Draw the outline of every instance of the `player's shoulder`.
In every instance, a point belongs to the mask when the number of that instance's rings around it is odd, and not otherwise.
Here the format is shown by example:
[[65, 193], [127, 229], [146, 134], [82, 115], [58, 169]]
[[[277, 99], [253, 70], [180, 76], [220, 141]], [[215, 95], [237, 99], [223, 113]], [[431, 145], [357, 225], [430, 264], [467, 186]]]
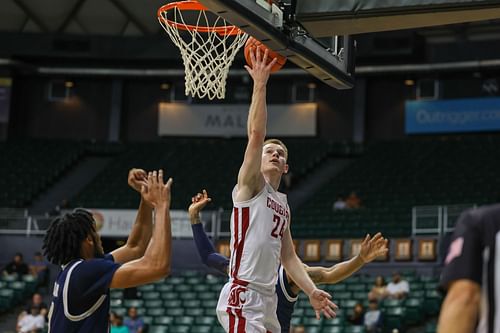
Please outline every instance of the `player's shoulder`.
[[470, 209], [462, 213], [460, 218], [458, 222], [458, 226], [468, 229], [489, 229], [489, 226], [493, 226], [500, 229], [500, 204], [495, 204], [491, 205], [483, 206], [478, 208]]

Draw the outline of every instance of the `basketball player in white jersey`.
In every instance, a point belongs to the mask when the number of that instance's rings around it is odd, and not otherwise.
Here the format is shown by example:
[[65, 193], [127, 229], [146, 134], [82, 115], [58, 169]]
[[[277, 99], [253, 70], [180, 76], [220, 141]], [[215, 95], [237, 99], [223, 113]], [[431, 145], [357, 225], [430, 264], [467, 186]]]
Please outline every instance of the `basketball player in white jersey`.
[[253, 67], [244, 66], [254, 80], [253, 94], [247, 123], [248, 141], [243, 162], [238, 175], [237, 183], [232, 194], [234, 208], [231, 218], [231, 257], [229, 271], [229, 281], [222, 289], [217, 307], [218, 319], [226, 332], [273, 333], [281, 332], [276, 313], [277, 299], [275, 291], [278, 269], [280, 262], [294, 281], [308, 296], [319, 320], [321, 312], [328, 318], [335, 316], [335, 305], [330, 301], [331, 295], [315, 287], [295, 252], [290, 232], [290, 211], [287, 201], [286, 195], [277, 191], [282, 175], [288, 171], [286, 146], [279, 140], [265, 140], [267, 119], [266, 98], [266, 84], [276, 59], [267, 64], [268, 51], [262, 57], [258, 49], [250, 52]]

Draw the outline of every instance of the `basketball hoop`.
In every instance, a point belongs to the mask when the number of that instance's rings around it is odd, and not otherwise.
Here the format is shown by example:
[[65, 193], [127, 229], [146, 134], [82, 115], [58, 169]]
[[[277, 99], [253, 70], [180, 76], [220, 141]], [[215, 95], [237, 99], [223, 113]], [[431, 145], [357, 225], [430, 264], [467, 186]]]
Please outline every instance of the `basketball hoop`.
[[185, 67], [185, 94], [195, 97], [212, 99], [217, 98], [222, 100], [225, 96], [225, 86], [229, 69], [238, 51], [245, 43], [248, 35], [237, 27], [230, 24], [224, 19], [211, 12], [196, 0], [190, 0], [169, 3], [158, 9], [158, 20], [175, 45], [179, 48]]

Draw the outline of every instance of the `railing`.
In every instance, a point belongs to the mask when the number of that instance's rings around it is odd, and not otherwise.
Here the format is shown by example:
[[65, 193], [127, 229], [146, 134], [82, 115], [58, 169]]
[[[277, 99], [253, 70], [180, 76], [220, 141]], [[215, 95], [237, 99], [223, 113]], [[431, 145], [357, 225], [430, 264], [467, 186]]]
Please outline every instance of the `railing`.
[[412, 208], [412, 235], [420, 235], [424, 234], [428, 235], [432, 234], [437, 235], [443, 235], [453, 231], [458, 218], [463, 211], [473, 208], [473, 209], [477, 208], [476, 204], [455, 204], [457, 205], [439, 206], [416, 206]]
[[[56, 216], [41, 215], [29, 215], [28, 211], [24, 209], [8, 209], [0, 208], [0, 234], [17, 235], [24, 235], [27, 237], [45, 234], [46, 229], [49, 227], [50, 223]], [[202, 214], [202, 221], [209, 237], [217, 238], [221, 229], [221, 211], [204, 211]], [[174, 238], [184, 238], [191, 237], [188, 217], [181, 218], [173, 216], [171, 221], [172, 225], [172, 233]], [[119, 235], [111, 236], [109, 237], [119, 237]], [[222, 236], [227, 236], [223, 232]], [[187, 215], [187, 211], [184, 215]]]

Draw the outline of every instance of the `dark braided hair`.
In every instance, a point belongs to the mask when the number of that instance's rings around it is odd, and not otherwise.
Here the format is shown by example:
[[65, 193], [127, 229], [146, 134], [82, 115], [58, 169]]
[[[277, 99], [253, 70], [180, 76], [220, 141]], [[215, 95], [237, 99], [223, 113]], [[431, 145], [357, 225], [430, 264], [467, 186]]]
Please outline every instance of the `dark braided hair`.
[[44, 239], [42, 248], [47, 259], [54, 264], [58, 265], [62, 265], [66, 264], [72, 260], [80, 257], [80, 252], [82, 241], [95, 230], [95, 222], [91, 213], [83, 209], [75, 209], [74, 211], [63, 215], [54, 219], [47, 230]]

